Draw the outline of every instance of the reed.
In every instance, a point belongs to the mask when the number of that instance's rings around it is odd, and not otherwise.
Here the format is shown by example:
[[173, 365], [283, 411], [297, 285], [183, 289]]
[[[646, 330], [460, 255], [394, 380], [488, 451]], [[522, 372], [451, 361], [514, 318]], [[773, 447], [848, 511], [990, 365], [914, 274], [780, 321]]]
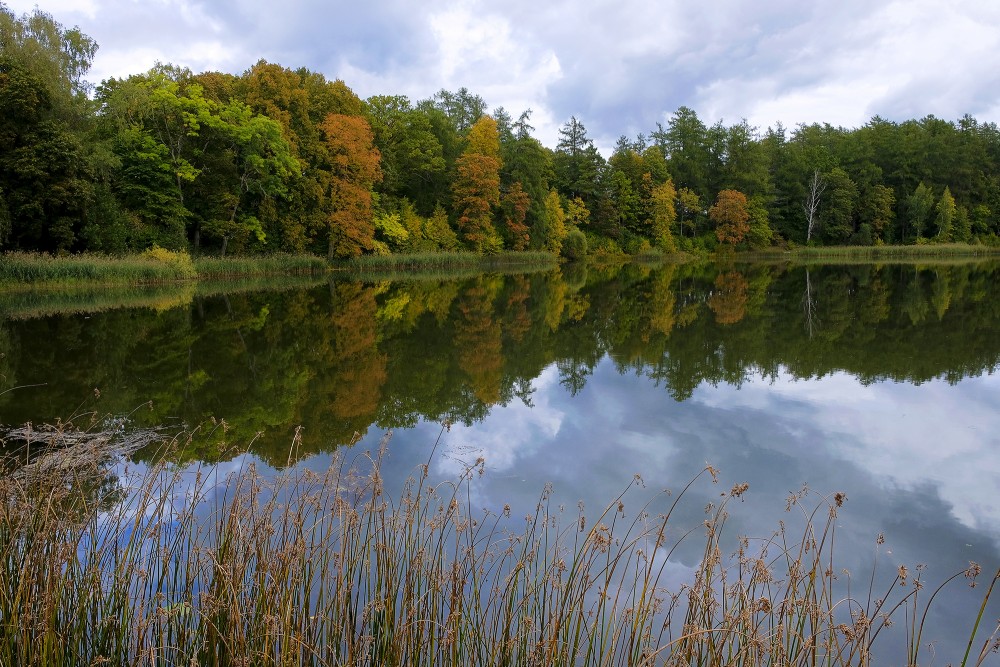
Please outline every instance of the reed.
[[232, 256], [220, 257], [202, 256], [193, 261], [199, 278], [211, 278], [254, 277], [323, 274], [330, 270], [327, 262], [318, 256], [278, 253], [273, 255], [257, 256]]
[[314, 256], [283, 254], [248, 257], [200, 257], [194, 260], [186, 253], [154, 248], [141, 254], [117, 257], [89, 254], [62, 256], [17, 252], [4, 254], [0, 260], [0, 288], [7, 291], [43, 286], [57, 288], [103, 285], [148, 285], [196, 279], [247, 278], [259, 278], [272, 276], [315, 275], [326, 273], [329, 269], [325, 260]]
[[893, 263], [919, 263], [966, 262], [970, 260], [986, 260], [1000, 256], [1000, 247], [980, 244], [935, 243], [912, 245], [854, 246], [831, 246], [797, 247], [790, 250], [759, 250], [736, 253], [732, 259], [742, 262], [759, 262], [780, 261], [798, 264]]
[[53, 256], [44, 254], [16, 252], [4, 254], [0, 260], [0, 285], [4, 290], [28, 287], [40, 284], [57, 287], [91, 284], [145, 284], [166, 282], [195, 278], [195, 268], [186, 253], [175, 253], [161, 249], [155, 249], [139, 255], [116, 257], [89, 254], [65, 256]]
[[485, 255], [469, 252], [433, 252], [385, 255], [366, 255], [338, 264], [338, 268], [354, 273], [362, 274], [366, 273], [446, 271], [455, 269], [500, 270], [511, 268], [524, 268], [543, 269], [552, 268], [558, 265], [557, 255], [543, 251], [525, 251], [523, 252], [505, 252], [497, 254]]
[[[13, 471], [0, 481], [0, 665], [868, 665], [872, 648], [894, 617], [903, 613], [912, 653], [899, 659], [917, 664], [923, 621], [919, 588], [903, 569], [885, 592], [866, 591], [862, 597], [838, 597], [832, 572], [836, 515], [844, 497], [838, 493], [805, 510], [802, 494], [789, 500], [806, 528], [794, 539], [784, 528], [758, 543], [743, 539], [734, 558], [724, 557], [720, 542], [730, 502], [748, 491], [737, 484], [709, 509], [703, 525], [677, 528], [675, 513], [692, 488], [716, 476], [710, 466], [674, 496], [656, 496], [629, 508], [643, 483], [637, 476], [595, 517], [553, 506], [551, 489], [544, 489], [532, 514], [512, 518], [510, 507], [474, 510], [470, 488], [485, 469], [481, 458], [453, 480], [434, 483], [427, 464], [418, 468], [397, 493], [389, 493], [380, 468], [389, 435], [376, 453], [337, 459], [323, 472], [292, 468], [268, 479], [248, 455], [225, 480], [211, 469], [177, 470], [165, 463], [142, 468], [115, 462], [115, 436], [73, 466], [46, 466], [36, 456], [32, 475]], [[682, 542], [704, 538], [703, 557], [693, 580], [670, 591], [664, 586], [671, 555]], [[981, 610], [968, 640], [973, 648], [962, 664], [981, 664], [999, 635], [978, 643]], [[979, 575], [974, 565], [955, 577]]]

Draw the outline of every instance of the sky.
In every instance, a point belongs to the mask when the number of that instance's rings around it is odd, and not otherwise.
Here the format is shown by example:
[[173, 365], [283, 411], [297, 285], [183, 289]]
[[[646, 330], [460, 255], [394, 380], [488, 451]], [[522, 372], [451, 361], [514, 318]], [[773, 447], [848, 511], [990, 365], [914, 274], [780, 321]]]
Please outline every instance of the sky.
[[[484, 98], [491, 109], [502, 105], [514, 118], [530, 107], [536, 138], [554, 148], [561, 125], [575, 115], [604, 153], [623, 135], [648, 134], [681, 106], [692, 107], [706, 124], [747, 121], [761, 131], [780, 123], [789, 129], [815, 122], [858, 128], [876, 115], [897, 122], [930, 114], [953, 121], [968, 113], [983, 121], [1000, 121], [1000, 2], [978, 0], [757, 0], [607, 0], [570, 1], [400, 0], [274, 2], [264, 0], [45, 0], [36, 4], [66, 26], [77, 26], [101, 46], [88, 79], [93, 82], [143, 72], [158, 61], [187, 67], [195, 72], [215, 70], [239, 74], [261, 59], [293, 68], [304, 67], [344, 81], [360, 96], [402, 94], [417, 102], [440, 90], [464, 87]], [[17, 13], [33, 10], [35, 0], [0, 0]]]

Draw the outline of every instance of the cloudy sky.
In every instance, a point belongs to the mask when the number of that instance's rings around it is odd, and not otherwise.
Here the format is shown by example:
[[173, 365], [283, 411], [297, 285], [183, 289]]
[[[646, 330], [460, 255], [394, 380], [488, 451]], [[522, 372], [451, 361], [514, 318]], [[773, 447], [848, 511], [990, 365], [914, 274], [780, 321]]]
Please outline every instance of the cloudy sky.
[[[811, 3], [798, 0], [609, 0], [529, 2], [525, 0], [429, 0], [419, 3], [402, 0], [272, 2], [263, 0], [43, 0], [37, 4], [66, 26], [77, 25], [101, 45], [90, 80], [142, 72], [158, 60], [188, 67], [194, 71], [217, 70], [240, 73], [261, 58], [293, 68], [303, 66], [343, 80], [362, 97], [377, 94], [404, 94], [417, 101], [441, 89], [466, 87], [515, 116], [531, 107], [537, 137], [554, 146], [559, 125], [575, 114], [601, 148], [607, 149], [620, 134], [648, 133], [682, 104], [693, 108], [706, 123], [748, 121], [759, 128], [821, 121], [856, 128], [876, 114], [897, 121], [931, 114], [953, 120], [969, 112], [981, 121], [1000, 121], [1000, 3], [977, 0], [819, 0]], [[2, 0], [15, 12], [31, 11], [35, 0]]]

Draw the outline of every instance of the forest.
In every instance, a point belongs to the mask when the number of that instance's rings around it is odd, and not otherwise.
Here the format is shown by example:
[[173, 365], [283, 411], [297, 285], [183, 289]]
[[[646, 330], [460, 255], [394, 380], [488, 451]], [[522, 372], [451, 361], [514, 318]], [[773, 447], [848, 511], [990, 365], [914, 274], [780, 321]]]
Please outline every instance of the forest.
[[360, 99], [346, 83], [303, 68], [294, 69], [261, 60], [241, 74], [193, 71], [163, 63], [146, 72], [93, 85], [85, 79], [98, 47], [93, 39], [38, 9], [20, 17], [0, 3], [0, 251], [124, 254], [158, 247], [202, 254], [309, 253], [337, 260], [369, 254], [458, 251], [546, 250], [572, 259], [588, 253], [642, 253], [828, 245], [963, 243], [1000, 245], [1000, 130], [968, 115], [954, 122], [930, 116], [898, 123], [878, 117], [855, 129], [816, 124], [760, 129], [746, 123], [708, 125], [690, 108], [680, 107], [644, 135], [621, 138], [607, 159], [599, 152], [580, 118], [566, 120], [554, 149], [534, 138], [530, 109], [514, 115], [464, 88], [417, 101], [389, 94]]

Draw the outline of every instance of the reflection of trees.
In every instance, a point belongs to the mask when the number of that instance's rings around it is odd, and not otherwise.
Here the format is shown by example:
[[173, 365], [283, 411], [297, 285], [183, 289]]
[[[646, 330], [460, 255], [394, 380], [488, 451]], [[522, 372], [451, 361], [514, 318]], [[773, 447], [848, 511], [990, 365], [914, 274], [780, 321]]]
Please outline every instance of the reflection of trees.
[[716, 289], [708, 301], [709, 307], [715, 315], [717, 324], [728, 325], [738, 323], [745, 317], [748, 298], [748, 283], [741, 273], [736, 271], [731, 271], [716, 277], [714, 284]]
[[503, 364], [503, 355], [500, 324], [494, 317], [493, 302], [502, 286], [502, 280], [497, 277], [480, 279], [461, 296], [457, 305], [458, 314], [455, 324], [455, 345], [458, 351], [459, 366], [468, 375], [471, 389], [476, 398], [485, 403], [492, 404], [500, 401]]
[[646, 375], [680, 401], [703, 383], [741, 383], [753, 375], [815, 377], [843, 369], [867, 383], [887, 378], [918, 382], [941, 376], [953, 381], [997, 367], [1000, 303], [993, 296], [997, 267], [810, 267], [740, 266], [740, 270], [688, 265], [661, 269], [629, 266], [588, 267], [585, 281], [567, 282], [560, 271], [508, 277], [493, 275], [470, 280], [370, 284], [340, 281], [309, 290], [196, 297], [192, 306], [165, 311], [127, 310], [94, 313], [90, 319], [67, 315], [5, 323], [0, 329], [0, 371], [20, 384], [49, 383], [45, 388], [5, 393], [3, 420], [13, 424], [65, 415], [100, 387], [99, 410], [124, 415], [152, 398], [155, 409], [133, 414], [136, 421], [197, 425], [212, 415], [227, 422], [214, 438], [197, 438], [177, 456], [217, 461], [251, 440], [260, 456], [284, 465], [295, 425], [305, 425], [302, 453], [345, 443], [374, 424], [385, 429], [413, 425], [422, 419], [473, 422], [483, 418], [494, 405], [530, 398], [533, 380], [554, 363], [562, 385], [572, 395], [583, 390], [601, 359], [610, 355], [619, 371]]
[[381, 388], [386, 379], [386, 356], [377, 350], [378, 333], [376, 315], [378, 307], [373, 289], [364, 287], [359, 283], [336, 283], [331, 286], [332, 296], [332, 313], [330, 319], [333, 346], [337, 359], [335, 370], [330, 376], [329, 397], [331, 410], [335, 416], [344, 419], [363, 417], [370, 419], [377, 411], [381, 395]]

